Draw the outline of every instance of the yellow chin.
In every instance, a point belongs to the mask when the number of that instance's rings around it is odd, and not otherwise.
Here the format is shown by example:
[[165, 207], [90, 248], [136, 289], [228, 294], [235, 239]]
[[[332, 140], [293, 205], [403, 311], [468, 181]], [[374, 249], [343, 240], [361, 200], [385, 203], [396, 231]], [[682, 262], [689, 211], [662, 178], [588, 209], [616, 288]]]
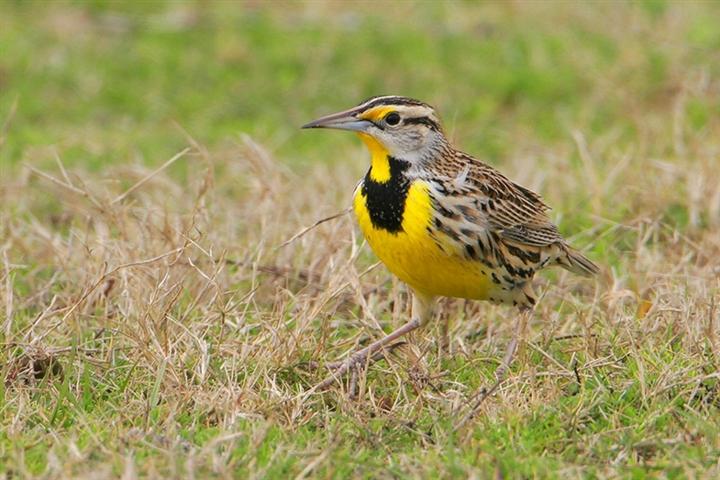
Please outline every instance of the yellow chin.
[[388, 159], [389, 153], [385, 146], [372, 136], [368, 134], [359, 132], [358, 135], [365, 144], [370, 152], [371, 156], [371, 166], [370, 175], [371, 179], [377, 182], [382, 183], [389, 181], [391, 177], [390, 166]]

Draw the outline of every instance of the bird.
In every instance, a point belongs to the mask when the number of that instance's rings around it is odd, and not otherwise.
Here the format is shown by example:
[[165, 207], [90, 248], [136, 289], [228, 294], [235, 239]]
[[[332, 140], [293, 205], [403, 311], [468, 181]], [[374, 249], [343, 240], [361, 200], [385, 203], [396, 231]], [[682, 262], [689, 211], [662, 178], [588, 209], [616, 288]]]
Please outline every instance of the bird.
[[427, 103], [404, 96], [385, 95], [371, 97], [353, 108], [319, 118], [302, 126], [306, 129], [335, 129], [355, 132], [370, 152], [370, 168], [354, 189], [352, 205], [359, 227], [371, 249], [388, 270], [408, 286], [412, 292], [411, 316], [407, 323], [349, 356], [346, 360], [332, 364], [332, 373], [316, 387], [327, 388], [352, 369], [364, 365], [402, 336], [425, 325], [432, 319], [436, 300], [442, 296], [484, 301], [517, 307], [519, 311], [515, 336], [509, 344], [503, 362], [496, 372], [498, 382], [511, 363], [517, 344], [518, 326], [531, 315], [537, 301], [532, 282], [535, 273], [547, 267], [559, 266], [579, 275], [590, 276], [598, 273], [599, 267], [566, 241], [548, 215], [549, 208], [539, 194], [513, 181], [492, 166], [456, 148], [446, 136], [436, 110]]

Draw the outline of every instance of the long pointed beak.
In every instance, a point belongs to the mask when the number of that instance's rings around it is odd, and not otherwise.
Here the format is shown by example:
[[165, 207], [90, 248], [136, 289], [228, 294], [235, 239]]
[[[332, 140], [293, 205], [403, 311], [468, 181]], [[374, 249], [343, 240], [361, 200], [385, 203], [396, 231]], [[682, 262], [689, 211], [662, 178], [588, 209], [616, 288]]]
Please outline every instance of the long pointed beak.
[[373, 123], [370, 121], [358, 118], [359, 110], [355, 109], [351, 109], [345, 111], [325, 116], [308, 123], [302, 126], [303, 129], [312, 128], [327, 128], [345, 130], [360, 132], [365, 132]]

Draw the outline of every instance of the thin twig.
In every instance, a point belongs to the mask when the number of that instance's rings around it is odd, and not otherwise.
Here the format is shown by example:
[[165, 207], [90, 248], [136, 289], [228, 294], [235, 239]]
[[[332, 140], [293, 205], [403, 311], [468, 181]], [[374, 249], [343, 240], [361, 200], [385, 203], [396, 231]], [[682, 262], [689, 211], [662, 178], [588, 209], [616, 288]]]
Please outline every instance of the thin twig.
[[186, 147], [167, 161], [157, 169], [146, 176], [132, 186], [123, 193], [116, 197], [110, 204], [113, 205], [122, 201], [130, 194], [139, 188], [148, 181], [171, 165], [176, 161], [182, 157], [191, 150], [190, 147]]
[[20, 97], [16, 96], [10, 108], [8, 115], [0, 129], [0, 147], [1, 149], [7, 137], [7, 132], [8, 132], [13, 119], [14, 119], [17, 109], [19, 98]]
[[317, 221], [310, 226], [303, 229], [299, 232], [292, 236], [292, 237], [275, 248], [276, 250], [284, 247], [288, 245], [303, 236], [311, 230], [324, 223], [331, 220], [341, 217], [350, 213], [352, 207], [348, 207], [343, 211], [322, 219]]
[[35, 343], [41, 340], [54, 330], [58, 326], [64, 324], [69, 317], [77, 308], [83, 302], [109, 277], [121, 270], [132, 267], [150, 264], [174, 254], [178, 254], [183, 251], [185, 247], [179, 247], [163, 254], [147, 259], [120, 265], [105, 273], [72, 305], [69, 308], [60, 321], [51, 327], [50, 327], [31, 343]]
[[73, 192], [79, 195], [86, 197], [88, 194], [87, 192], [54, 177], [30, 165], [25, 164], [26, 169], [27, 168], [37, 175], [55, 184]]
[[80, 196], [88, 199], [100, 210], [104, 210], [103, 205], [87, 191], [74, 186], [74, 185], [56, 178], [28, 164], [24, 164], [24, 166], [37, 175]]
[[74, 185], [69, 176], [65, 168], [57, 151], [55, 151], [55, 159], [58, 166], [67, 184], [74, 186]]
[[13, 313], [13, 283], [11, 274], [12, 270], [10, 266], [7, 254], [7, 248], [3, 248], [2, 253], [3, 264], [5, 272], [5, 314], [6, 318], [4, 332], [5, 330], [5, 338], [9, 338], [11, 333]]

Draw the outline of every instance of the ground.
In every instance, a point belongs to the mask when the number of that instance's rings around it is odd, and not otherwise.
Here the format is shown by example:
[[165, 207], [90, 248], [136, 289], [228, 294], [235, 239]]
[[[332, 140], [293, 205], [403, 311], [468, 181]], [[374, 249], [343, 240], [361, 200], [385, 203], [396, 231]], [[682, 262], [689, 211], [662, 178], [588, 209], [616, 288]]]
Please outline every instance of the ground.
[[[720, 474], [719, 306], [720, 300], [720, 10], [714, 3], [648, 1], [579, 3], [515, 2], [396, 3], [30, 2], [0, 2], [0, 339], [0, 469], [6, 477], [87, 478], [125, 477], [381, 477], [717, 478]], [[544, 196], [561, 231], [603, 268], [596, 280], [551, 270], [537, 281], [541, 299], [507, 380], [464, 428], [456, 428], [474, 395], [491, 384], [517, 317], [514, 309], [458, 300], [442, 301], [438, 319], [361, 376], [358, 399], [348, 399], [346, 382], [323, 393], [309, 391], [325, 374], [312, 367], [333, 361], [406, 321], [408, 292], [373, 258], [349, 215], [324, 223], [284, 247], [282, 243], [317, 220], [343, 210], [368, 163], [363, 146], [351, 134], [298, 130], [299, 125], [377, 94], [403, 94], [436, 105], [454, 142]], [[449, 320], [449, 351], [441, 350], [443, 321]]]

